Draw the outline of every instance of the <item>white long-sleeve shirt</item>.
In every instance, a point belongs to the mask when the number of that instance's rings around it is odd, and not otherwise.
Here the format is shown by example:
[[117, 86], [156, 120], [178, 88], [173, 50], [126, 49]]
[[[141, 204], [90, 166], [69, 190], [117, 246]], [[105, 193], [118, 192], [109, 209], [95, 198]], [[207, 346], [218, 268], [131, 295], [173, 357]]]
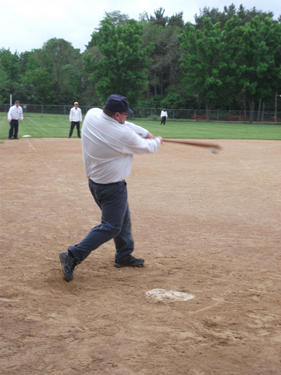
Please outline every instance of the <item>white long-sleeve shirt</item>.
[[105, 184], [112, 183], [124, 180], [130, 174], [132, 166], [133, 158], [133, 154], [152, 153], [157, 151], [161, 144], [161, 140], [158, 138], [151, 139], [145, 138], [149, 132], [141, 127], [129, 122], [121, 124], [112, 118], [103, 113], [102, 109], [94, 108], [87, 112], [83, 123], [82, 134], [82, 148], [84, 165], [87, 177], [97, 183]]
[[161, 119], [163, 117], [168, 117], [167, 111], [161, 111], [161, 116], [160, 114]]
[[23, 120], [23, 111], [21, 106], [18, 106], [18, 107], [15, 105], [11, 107], [10, 108], [8, 112], [8, 120], [19, 120], [17, 119]]
[[82, 120], [82, 112], [80, 108], [77, 108], [77, 110], [75, 107], [71, 108], [70, 112], [69, 117], [70, 122], [81, 122]]

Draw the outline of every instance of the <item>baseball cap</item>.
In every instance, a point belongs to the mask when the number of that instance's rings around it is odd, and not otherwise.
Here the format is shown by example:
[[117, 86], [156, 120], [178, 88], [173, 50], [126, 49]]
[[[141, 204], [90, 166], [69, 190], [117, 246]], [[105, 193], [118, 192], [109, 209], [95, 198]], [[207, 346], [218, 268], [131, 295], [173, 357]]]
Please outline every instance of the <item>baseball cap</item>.
[[78, 102], [74, 102], [74, 105], [78, 104], [76, 105], [80, 104]]
[[19, 103], [19, 100], [16, 100], [15, 103]]
[[129, 108], [129, 103], [126, 97], [116, 94], [112, 94], [107, 100], [105, 106], [105, 108], [112, 112], [116, 113], [117, 112], [125, 112], [130, 113], [130, 114], [134, 112]]

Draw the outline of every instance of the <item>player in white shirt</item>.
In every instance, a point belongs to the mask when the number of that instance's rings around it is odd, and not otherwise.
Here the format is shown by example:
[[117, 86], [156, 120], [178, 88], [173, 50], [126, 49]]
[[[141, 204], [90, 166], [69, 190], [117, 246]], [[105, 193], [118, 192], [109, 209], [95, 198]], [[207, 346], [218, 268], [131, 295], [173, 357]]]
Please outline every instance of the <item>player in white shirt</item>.
[[78, 108], [78, 102], [75, 102], [73, 108], [71, 108], [69, 116], [69, 120], [71, 125], [69, 134], [68, 138], [71, 138], [73, 131], [76, 125], [77, 130], [77, 134], [78, 138], [81, 138], [80, 133], [80, 125], [82, 121], [82, 112], [80, 108]]
[[18, 100], [15, 101], [15, 105], [11, 107], [10, 108], [8, 112], [8, 120], [10, 124], [9, 137], [9, 139], [15, 138], [13, 139], [18, 139], [18, 129], [19, 127], [18, 122], [19, 118], [22, 123], [23, 119], [23, 112], [22, 108], [19, 104], [19, 102]]
[[164, 124], [165, 126], [166, 118], [168, 117], [168, 113], [167, 113], [166, 109], [163, 109], [161, 112], [160, 116], [161, 118], [161, 123], [160, 125]]
[[134, 154], [155, 153], [162, 143], [162, 137], [155, 137], [145, 129], [126, 121], [128, 113], [133, 113], [126, 98], [115, 94], [109, 97], [103, 110], [96, 108], [89, 110], [85, 117], [82, 130], [82, 150], [85, 169], [89, 184], [89, 188], [97, 205], [101, 208], [102, 216], [101, 224], [93, 228], [83, 240], [78, 244], [68, 247], [68, 252], [59, 253], [64, 278], [68, 281], [73, 280], [73, 271], [76, 265], [82, 262], [91, 252], [110, 239], [114, 239], [116, 251], [114, 267], [141, 266], [145, 263], [143, 258], [136, 258], [131, 255], [134, 249], [134, 243], [131, 231], [131, 224], [130, 213], [127, 198], [127, 188], [125, 180], [131, 171]]

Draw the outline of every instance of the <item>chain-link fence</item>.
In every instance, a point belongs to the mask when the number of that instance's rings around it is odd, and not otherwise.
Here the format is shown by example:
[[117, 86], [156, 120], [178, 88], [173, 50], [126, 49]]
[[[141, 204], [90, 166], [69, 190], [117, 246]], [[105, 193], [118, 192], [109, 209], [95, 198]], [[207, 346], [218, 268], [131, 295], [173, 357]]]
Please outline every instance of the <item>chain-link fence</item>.
[[[25, 104], [21, 104], [25, 117], [31, 116], [34, 114], [40, 114], [42, 117], [47, 114], [51, 114], [64, 115], [68, 116], [72, 105], [45, 105]], [[229, 121], [234, 122], [248, 122], [250, 118], [250, 111], [244, 110], [210, 110], [210, 121], [225, 122]], [[206, 110], [202, 109], [167, 109], [168, 117], [167, 121], [206, 121]], [[134, 113], [127, 119], [132, 120], [136, 119], [141, 120], [145, 120], [158, 121], [160, 118], [160, 114], [163, 108], [155, 108], [133, 107], [132, 109]], [[271, 123], [281, 122], [281, 112], [274, 113], [274, 109], [270, 111], [262, 109], [264, 110], [254, 112], [253, 122], [267, 122]], [[10, 107], [10, 104], [0, 104], [0, 114], [7, 114]], [[80, 106], [80, 107], [84, 116], [88, 110], [92, 108], [92, 106]]]
[[[24, 115], [26, 116], [30, 116], [33, 114], [41, 114], [41, 116], [44, 116], [44, 114], [54, 114], [65, 115], [69, 115], [70, 109], [74, 106], [72, 105], [44, 105], [28, 104], [24, 104], [20, 103], [20, 105], [23, 109]], [[9, 104], [0, 104], [0, 113], [4, 112], [8, 113], [10, 106]], [[90, 108], [93, 108], [90, 106], [80, 106], [81, 109], [84, 115]]]
[[[248, 122], [250, 118], [250, 111], [244, 110], [210, 110], [210, 121], [225, 122], [231, 121], [232, 122]], [[202, 109], [167, 109], [168, 117], [168, 121], [187, 121], [185, 120], [194, 121], [206, 121], [207, 117], [206, 110]], [[162, 109], [158, 108], [131, 108], [134, 112], [130, 117], [130, 119], [134, 119], [159, 120], [160, 118], [160, 114]], [[253, 122], [281, 122], [281, 112], [278, 112], [276, 117], [274, 111], [255, 111], [253, 115]]]

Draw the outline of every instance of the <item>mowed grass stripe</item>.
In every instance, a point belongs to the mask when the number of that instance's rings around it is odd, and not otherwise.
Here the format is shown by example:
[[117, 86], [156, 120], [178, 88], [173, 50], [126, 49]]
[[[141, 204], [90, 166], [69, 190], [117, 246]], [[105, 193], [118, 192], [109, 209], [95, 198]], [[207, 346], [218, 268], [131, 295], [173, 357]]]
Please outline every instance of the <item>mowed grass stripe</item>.
[[[160, 125], [160, 121], [150, 121], [137, 119], [133, 119], [132, 122], [147, 129], [156, 136], [160, 135], [165, 138], [177, 138], [182, 139], [186, 138], [195, 139], [238, 139], [281, 140], [281, 125], [269, 124], [226, 123], [202, 122], [195, 121], [177, 122], [172, 120], [168, 120], [165, 125]], [[70, 127], [68, 115], [58, 115], [44, 114], [42, 118], [40, 114], [32, 114], [28, 117], [24, 117], [23, 123], [19, 123], [19, 139], [24, 135], [30, 135], [35, 138], [49, 137], [56, 138], [64, 138], [68, 136]], [[9, 124], [7, 120], [7, 116], [2, 114], [0, 117], [0, 139], [7, 139], [9, 131]], [[74, 128], [73, 137], [77, 137], [77, 132]]]
[[[69, 133], [70, 125], [68, 116], [64, 115], [51, 115], [47, 114], [42, 117], [38, 114], [34, 114], [29, 117], [25, 117], [22, 123], [19, 123], [19, 138], [25, 135], [30, 135], [35, 138], [50, 137], [56, 138], [67, 137]], [[10, 127], [6, 116], [0, 116], [0, 138], [4, 139], [8, 138], [9, 127]], [[76, 137], [75, 130], [73, 136]]]

